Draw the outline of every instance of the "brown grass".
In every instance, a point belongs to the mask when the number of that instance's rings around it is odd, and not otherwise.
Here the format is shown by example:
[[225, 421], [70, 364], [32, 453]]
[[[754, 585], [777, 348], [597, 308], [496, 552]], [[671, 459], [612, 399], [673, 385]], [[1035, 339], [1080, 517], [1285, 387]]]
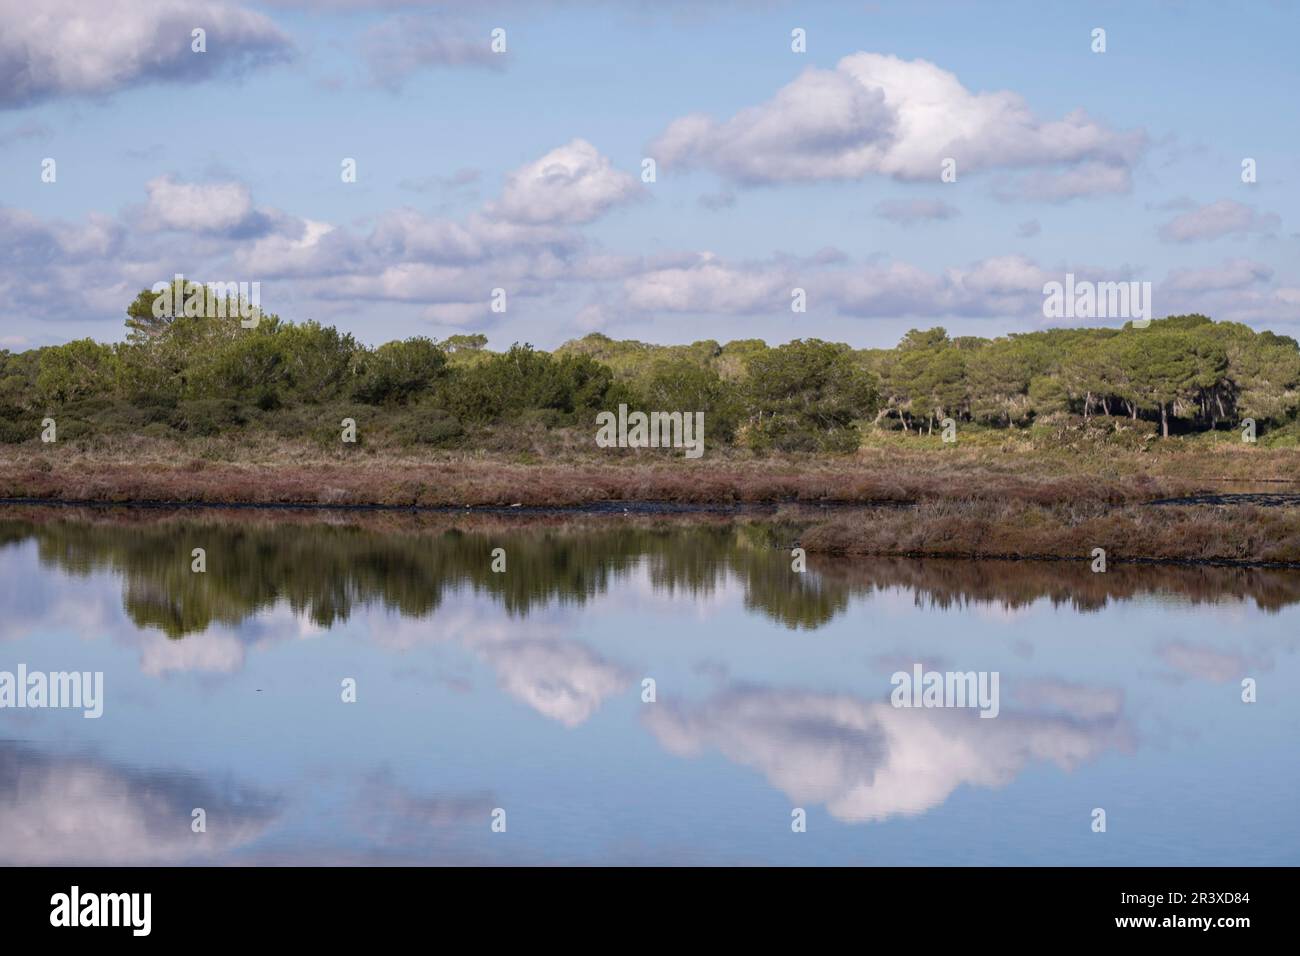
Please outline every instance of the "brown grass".
[[837, 516], [807, 529], [799, 543], [810, 552], [967, 558], [1058, 558], [1089, 559], [1094, 548], [1105, 549], [1108, 562], [1143, 560], [1265, 564], [1300, 563], [1300, 508], [1135, 505], [1099, 506], [1094, 503], [1062, 503], [1046, 506], [1023, 502], [955, 501], [925, 501], [912, 509]]
[[0, 497], [71, 501], [296, 504], [369, 504], [432, 506], [510, 505], [575, 506], [606, 501], [652, 500], [702, 504], [804, 502], [897, 503], [958, 497], [1046, 503], [1081, 500], [1118, 504], [1189, 492], [1198, 487], [1178, 477], [1133, 473], [1120, 482], [1098, 470], [1049, 468], [1031, 454], [1010, 457], [978, 449], [939, 452], [869, 448], [852, 457], [756, 456], [726, 450], [692, 462], [671, 451], [502, 455], [463, 453], [373, 453], [361, 447], [329, 452], [307, 444], [264, 443], [251, 445], [212, 440], [187, 444], [135, 439], [92, 447], [27, 445], [0, 451]]
[[1093, 547], [1105, 548], [1111, 561], [1130, 559], [1264, 563], [1300, 561], [1300, 508], [1152, 505], [1154, 500], [1205, 491], [1243, 490], [1247, 485], [1222, 485], [1214, 479], [1291, 480], [1300, 473], [1300, 450], [1233, 445], [1161, 445], [1159, 450], [1118, 448], [1032, 449], [1008, 441], [941, 447], [913, 442], [879, 442], [847, 457], [757, 456], [729, 450], [711, 451], [695, 462], [667, 449], [604, 453], [553, 448], [511, 455], [437, 452], [376, 452], [359, 446], [327, 451], [309, 444], [217, 439], [180, 443], [136, 438], [84, 445], [0, 447], [0, 497], [70, 502], [463, 507], [521, 505], [562, 508], [610, 502], [657, 501], [697, 505], [829, 503], [889, 506], [799, 521], [805, 549], [832, 554], [1087, 558]]

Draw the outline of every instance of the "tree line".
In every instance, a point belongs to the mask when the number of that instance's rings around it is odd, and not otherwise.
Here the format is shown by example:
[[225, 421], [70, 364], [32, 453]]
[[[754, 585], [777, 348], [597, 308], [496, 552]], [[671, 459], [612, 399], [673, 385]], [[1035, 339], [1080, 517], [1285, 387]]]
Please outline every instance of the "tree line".
[[249, 329], [232, 306], [226, 317], [156, 316], [156, 292], [142, 291], [128, 308], [126, 340], [107, 344], [88, 339], [15, 353], [0, 350], [0, 442], [37, 441], [43, 417], [55, 417], [64, 436], [134, 431], [160, 435], [210, 435], [260, 429], [337, 441], [337, 413], [367, 416], [389, 442], [443, 446], [467, 444], [496, 429], [591, 427], [596, 412], [625, 404], [646, 410], [704, 411], [709, 440], [765, 450], [846, 452], [858, 447], [865, 426], [929, 434], [946, 418], [1002, 429], [1069, 417], [1118, 416], [1157, 423], [1162, 434], [1232, 428], [1252, 417], [1260, 430], [1287, 425], [1300, 407], [1300, 348], [1293, 338], [1192, 314], [1155, 320], [1147, 327], [1056, 329], [991, 338], [948, 335], [943, 328], [909, 331], [894, 349], [860, 349], [810, 338], [772, 347], [757, 339], [660, 346], [593, 333], [548, 353], [522, 343], [491, 352], [484, 336], [416, 337], [369, 347], [333, 327], [265, 314]]

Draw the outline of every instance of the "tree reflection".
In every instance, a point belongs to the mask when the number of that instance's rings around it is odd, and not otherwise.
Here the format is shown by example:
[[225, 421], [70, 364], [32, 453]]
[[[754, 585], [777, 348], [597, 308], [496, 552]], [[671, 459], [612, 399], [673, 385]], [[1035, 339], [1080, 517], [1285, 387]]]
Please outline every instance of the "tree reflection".
[[[1285, 570], [1121, 565], [1094, 575], [1086, 562], [1024, 562], [810, 557], [808, 573], [793, 573], [789, 548], [798, 535], [798, 522], [694, 516], [686, 519], [513, 520], [472, 517], [269, 515], [198, 513], [148, 515], [105, 512], [31, 511], [0, 521], [0, 547], [35, 541], [41, 562], [77, 576], [106, 571], [122, 576], [125, 610], [139, 627], [155, 627], [176, 639], [216, 624], [235, 625], [282, 602], [323, 629], [347, 620], [358, 606], [376, 606], [418, 619], [435, 614], [449, 591], [468, 589], [491, 597], [513, 615], [526, 615], [542, 605], [583, 604], [639, 571], [657, 592], [701, 597], [734, 580], [743, 588], [745, 607], [795, 630], [820, 628], [845, 610], [851, 598], [890, 588], [908, 589], [918, 602], [944, 607], [978, 602], [1019, 608], [1044, 598], [1085, 612], [1151, 592], [1197, 602], [1250, 596], [1260, 608], [1273, 612], [1300, 599], [1300, 573]], [[190, 552], [197, 546], [207, 550], [207, 573], [192, 572]], [[507, 572], [491, 571], [491, 552], [505, 548]]]

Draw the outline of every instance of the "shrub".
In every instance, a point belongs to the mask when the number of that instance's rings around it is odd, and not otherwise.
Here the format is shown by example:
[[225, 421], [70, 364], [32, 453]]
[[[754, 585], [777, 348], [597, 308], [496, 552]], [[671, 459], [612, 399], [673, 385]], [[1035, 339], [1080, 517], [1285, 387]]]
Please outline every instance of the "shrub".
[[447, 447], [459, 444], [465, 435], [465, 431], [458, 419], [445, 410], [431, 407], [422, 408], [417, 406], [395, 423], [390, 433], [393, 440], [403, 445], [414, 445], [419, 444], [440, 447]]
[[171, 426], [179, 431], [198, 436], [213, 436], [231, 428], [241, 428], [248, 423], [248, 411], [240, 403], [230, 399], [198, 399], [180, 403], [170, 419]]
[[446, 354], [428, 338], [416, 337], [404, 341], [387, 343], [370, 352], [364, 353], [356, 362], [357, 381], [353, 388], [353, 397], [368, 404], [405, 403], [419, 395], [433, 390], [446, 373], [447, 363]]

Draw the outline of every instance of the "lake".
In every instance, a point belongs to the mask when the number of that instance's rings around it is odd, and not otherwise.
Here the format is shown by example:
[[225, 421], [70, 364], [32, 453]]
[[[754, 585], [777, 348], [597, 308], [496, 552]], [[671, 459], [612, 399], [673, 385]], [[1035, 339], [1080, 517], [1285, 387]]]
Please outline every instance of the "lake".
[[[791, 570], [798, 525], [759, 516], [557, 517], [9, 508], [0, 512], [0, 672], [103, 673], [102, 717], [88, 719], [75, 707], [0, 708], [0, 864], [1080, 864], [1084, 865], [1299, 864], [1300, 571], [1114, 565], [1098, 575], [1087, 564], [808, 557], [806, 572]], [[967, 705], [895, 707], [895, 674], [996, 674], [997, 715]], [[1243, 702], [1245, 679], [1254, 681], [1256, 701]]]

